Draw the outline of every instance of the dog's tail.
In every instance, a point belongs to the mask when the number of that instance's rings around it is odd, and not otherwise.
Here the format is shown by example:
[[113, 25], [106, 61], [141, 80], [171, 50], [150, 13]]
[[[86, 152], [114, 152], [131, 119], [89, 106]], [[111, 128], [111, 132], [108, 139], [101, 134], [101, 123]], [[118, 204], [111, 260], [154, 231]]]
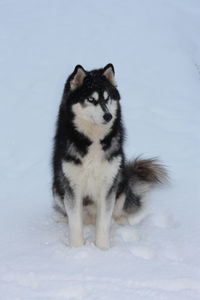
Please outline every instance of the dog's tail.
[[133, 206], [140, 207], [142, 204], [142, 200], [145, 195], [155, 186], [166, 183], [169, 181], [168, 173], [166, 168], [160, 162], [157, 158], [145, 159], [136, 158], [135, 160], [130, 162], [126, 163], [125, 168], [125, 175], [128, 180], [127, 192], [126, 194], [125, 209], [128, 210]]

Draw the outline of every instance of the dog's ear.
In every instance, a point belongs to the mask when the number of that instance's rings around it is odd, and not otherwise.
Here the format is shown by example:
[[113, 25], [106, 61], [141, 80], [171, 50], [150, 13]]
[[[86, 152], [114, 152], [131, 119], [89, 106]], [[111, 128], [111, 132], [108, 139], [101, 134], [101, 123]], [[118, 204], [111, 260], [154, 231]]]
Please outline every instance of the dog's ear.
[[102, 75], [106, 77], [106, 78], [113, 86], [117, 86], [115, 79], [115, 75], [114, 66], [110, 63], [108, 64], [104, 67]]
[[74, 90], [82, 85], [85, 77], [87, 76], [86, 72], [82, 66], [81, 65], [77, 65], [74, 70], [74, 71], [71, 76], [70, 85], [70, 89], [73, 90]]

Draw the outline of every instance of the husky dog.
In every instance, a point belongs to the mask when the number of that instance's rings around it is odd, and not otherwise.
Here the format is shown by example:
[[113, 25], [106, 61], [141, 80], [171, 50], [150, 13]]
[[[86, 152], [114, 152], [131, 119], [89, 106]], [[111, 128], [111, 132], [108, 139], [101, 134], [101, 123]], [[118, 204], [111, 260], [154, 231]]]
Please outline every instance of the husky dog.
[[147, 191], [153, 186], [162, 182], [166, 176], [166, 172], [156, 159], [143, 160], [137, 159], [131, 162], [126, 162], [123, 151], [124, 131], [121, 118], [120, 95], [116, 85], [113, 64], [108, 64], [102, 69], [86, 71], [81, 65], [77, 65], [65, 84], [64, 91], [58, 115], [56, 133], [54, 142], [53, 165], [53, 191], [56, 207], [68, 216], [69, 230], [69, 242], [71, 246], [80, 246], [84, 244], [83, 233], [83, 222], [96, 222], [96, 245], [100, 248], [105, 249], [109, 248], [109, 232], [112, 217], [118, 220], [136, 212], [142, 207], [142, 200]]

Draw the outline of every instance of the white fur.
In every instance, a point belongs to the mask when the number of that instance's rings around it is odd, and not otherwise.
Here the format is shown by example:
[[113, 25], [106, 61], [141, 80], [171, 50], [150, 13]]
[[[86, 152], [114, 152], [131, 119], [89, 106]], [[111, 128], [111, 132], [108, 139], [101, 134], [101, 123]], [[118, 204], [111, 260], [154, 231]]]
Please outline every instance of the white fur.
[[104, 91], [103, 96], [105, 100], [108, 98], [108, 94], [107, 91]]
[[[100, 105], [94, 105], [93, 103], [89, 103], [89, 102], [83, 106], [79, 103], [74, 104], [72, 108], [73, 111], [75, 115], [75, 125], [78, 125], [78, 130], [80, 129], [82, 133], [86, 128], [86, 130], [90, 127], [89, 124], [80, 124], [80, 126], [79, 127], [79, 123], [88, 122], [92, 123], [94, 126], [94, 124], [102, 126], [109, 126], [106, 128], [110, 128], [116, 115], [117, 105], [116, 101], [112, 100], [110, 100], [107, 104], [108, 111], [110, 112], [113, 118], [112, 119], [109, 123], [105, 124], [105, 121], [103, 117], [104, 113]], [[98, 130], [98, 128], [95, 129]], [[84, 133], [87, 134], [86, 132]], [[89, 136], [91, 135], [86, 135]]]
[[99, 95], [97, 91], [93, 92], [94, 93], [90, 96], [93, 98], [97, 101], [99, 99]]
[[109, 133], [110, 128], [113, 123], [112, 119], [109, 123], [99, 125], [93, 122], [92, 122], [90, 118], [86, 119], [86, 116], [84, 119], [80, 117], [83, 113], [84, 116], [84, 111], [81, 105], [79, 104], [75, 104], [73, 107], [73, 111], [77, 113], [79, 113], [79, 115], [76, 114], [75, 116], [74, 123], [78, 131], [82, 133], [86, 136], [90, 137], [90, 139], [95, 140], [103, 139], [104, 136]]
[[90, 196], [95, 203], [97, 208], [97, 219], [96, 226], [97, 230], [96, 235], [96, 243], [99, 248], [109, 248], [109, 231], [115, 198], [111, 195], [108, 206], [106, 200], [106, 196], [118, 171], [121, 161], [121, 157], [117, 157], [112, 160], [112, 162], [108, 162], [105, 158], [105, 154], [99, 141], [95, 141], [89, 148], [87, 155], [82, 160], [82, 165], [76, 165], [72, 163], [63, 161], [62, 167], [65, 175], [69, 180], [73, 189], [75, 197], [75, 207], [71, 209], [67, 198], [65, 204], [69, 219], [70, 231], [70, 242], [72, 246], [77, 246], [83, 244], [82, 223], [83, 223], [82, 199], [86, 196]]
[[108, 249], [110, 246], [110, 239], [109, 235], [112, 217], [113, 210], [115, 201], [115, 195], [111, 195], [109, 199], [106, 199], [105, 195], [103, 192], [97, 203], [97, 212], [96, 231], [96, 244], [99, 248], [104, 249]]
[[63, 161], [62, 165], [64, 174], [68, 177], [70, 182], [74, 190], [79, 190], [83, 197], [86, 196], [91, 196], [94, 200], [99, 198], [102, 188], [107, 191], [112, 183], [114, 178], [118, 171], [119, 166], [121, 161], [121, 157], [116, 157], [110, 162], [106, 161], [104, 157], [105, 153], [102, 150], [102, 146], [99, 142], [95, 142], [89, 147], [89, 151], [87, 155], [82, 159], [82, 165], [76, 165], [70, 162]]
[[76, 193], [76, 198], [74, 202], [73, 200], [73, 207], [71, 206], [72, 202], [68, 200], [71, 200], [66, 198], [65, 197], [64, 202], [68, 217], [69, 229], [69, 235], [70, 245], [74, 247], [82, 246], [84, 242], [83, 235], [83, 222], [82, 203], [82, 199], [80, 194]]

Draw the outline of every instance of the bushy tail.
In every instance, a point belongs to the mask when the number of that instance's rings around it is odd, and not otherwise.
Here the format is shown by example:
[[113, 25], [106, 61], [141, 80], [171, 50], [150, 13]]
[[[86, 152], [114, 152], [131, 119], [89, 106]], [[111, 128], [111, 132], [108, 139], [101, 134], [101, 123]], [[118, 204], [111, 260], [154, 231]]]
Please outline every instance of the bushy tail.
[[128, 179], [129, 183], [129, 187], [134, 194], [135, 195], [140, 199], [154, 186], [168, 182], [168, 173], [166, 169], [160, 162], [157, 158], [148, 159], [144, 159], [136, 158], [135, 160], [126, 164], [125, 169], [126, 175]]

